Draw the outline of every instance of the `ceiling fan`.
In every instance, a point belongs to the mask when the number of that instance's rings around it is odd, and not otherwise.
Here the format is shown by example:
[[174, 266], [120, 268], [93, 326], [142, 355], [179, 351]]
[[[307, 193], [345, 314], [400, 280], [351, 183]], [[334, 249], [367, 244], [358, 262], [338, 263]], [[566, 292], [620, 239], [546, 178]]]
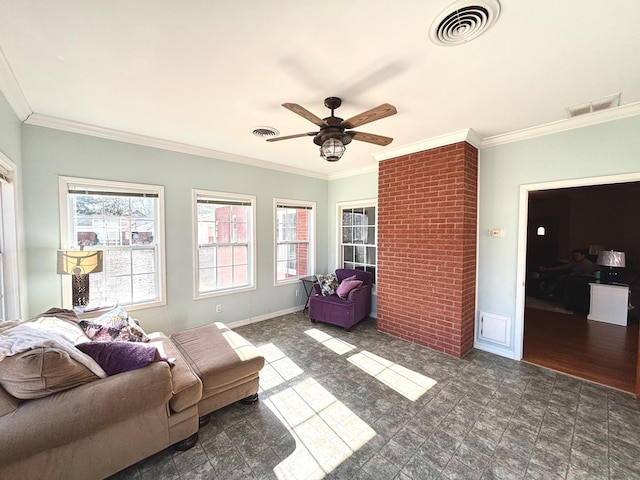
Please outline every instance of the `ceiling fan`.
[[385, 103], [346, 120], [335, 116], [334, 111], [343, 103], [339, 97], [329, 97], [324, 100], [324, 106], [331, 110], [331, 116], [321, 119], [300, 105], [292, 103], [285, 103], [281, 105], [320, 127], [319, 131], [266, 139], [269, 142], [278, 141], [307, 136], [314, 136], [313, 142], [320, 147], [320, 154], [326, 161], [338, 161], [342, 156], [347, 146], [353, 139], [383, 146], [390, 144], [393, 139], [389, 137], [361, 132], [347, 130], [396, 114], [396, 108], [390, 104]]

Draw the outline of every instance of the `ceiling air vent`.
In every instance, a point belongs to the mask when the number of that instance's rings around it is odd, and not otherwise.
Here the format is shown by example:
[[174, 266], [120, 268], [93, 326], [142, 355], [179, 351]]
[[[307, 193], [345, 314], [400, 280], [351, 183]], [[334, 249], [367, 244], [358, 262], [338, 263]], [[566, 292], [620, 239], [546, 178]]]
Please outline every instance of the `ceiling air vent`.
[[253, 127], [252, 131], [253, 135], [257, 136], [261, 138], [268, 138], [280, 136], [280, 132], [276, 129], [272, 127], [263, 126]]
[[620, 100], [620, 93], [615, 94], [583, 104], [571, 106], [566, 108], [568, 117], [572, 117], [580, 115], [608, 109], [618, 107]]
[[432, 24], [429, 35], [431, 40], [437, 45], [448, 46], [454, 46], [469, 42], [483, 33], [497, 21], [500, 11], [500, 5], [498, 0], [484, 0], [480, 1], [460, 0], [445, 8], [436, 18]]

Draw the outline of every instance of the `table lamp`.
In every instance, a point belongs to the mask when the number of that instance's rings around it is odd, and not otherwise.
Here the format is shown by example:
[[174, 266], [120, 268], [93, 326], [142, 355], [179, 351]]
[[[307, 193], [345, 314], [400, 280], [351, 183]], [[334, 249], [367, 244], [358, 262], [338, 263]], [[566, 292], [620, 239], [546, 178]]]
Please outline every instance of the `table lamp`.
[[85, 251], [81, 246], [80, 250], [68, 250], [58, 251], [57, 260], [57, 274], [63, 274], [72, 275], [72, 303], [74, 310], [82, 312], [89, 303], [89, 274], [102, 272], [103, 266], [103, 251]]
[[612, 284], [618, 282], [618, 277], [620, 269], [625, 267], [625, 253], [611, 250], [602, 250], [598, 253], [597, 264], [603, 266], [603, 277], [604, 283]]

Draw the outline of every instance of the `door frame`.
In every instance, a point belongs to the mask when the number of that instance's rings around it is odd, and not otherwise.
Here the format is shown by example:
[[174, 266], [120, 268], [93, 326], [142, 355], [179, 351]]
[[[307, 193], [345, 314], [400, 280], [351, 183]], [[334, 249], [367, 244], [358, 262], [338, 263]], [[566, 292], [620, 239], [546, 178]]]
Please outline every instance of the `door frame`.
[[[520, 185], [518, 221], [516, 289], [515, 321], [514, 330], [514, 359], [521, 362], [523, 356], [525, 293], [526, 271], [527, 232], [529, 211], [528, 206], [529, 192], [543, 190], [612, 184], [630, 182], [640, 182], [640, 172], [633, 173], [573, 179]], [[640, 341], [638, 346], [639, 350], [636, 389], [636, 395], [640, 397]]]

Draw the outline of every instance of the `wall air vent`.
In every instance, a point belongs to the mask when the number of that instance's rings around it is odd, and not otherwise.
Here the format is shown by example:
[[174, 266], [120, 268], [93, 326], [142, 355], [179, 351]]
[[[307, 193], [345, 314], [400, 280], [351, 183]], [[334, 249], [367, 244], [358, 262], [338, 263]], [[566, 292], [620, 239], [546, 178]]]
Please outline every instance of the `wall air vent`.
[[620, 98], [620, 93], [612, 95], [586, 103], [565, 108], [569, 118], [585, 114], [599, 111], [617, 107], [619, 106]]
[[445, 46], [455, 46], [471, 41], [483, 33], [496, 22], [500, 13], [500, 5], [498, 0], [458, 0], [447, 7], [437, 16], [430, 28], [430, 38], [435, 44]]
[[268, 138], [280, 136], [280, 132], [276, 129], [272, 127], [263, 126], [253, 127], [252, 131], [253, 135], [257, 136], [261, 138]]

